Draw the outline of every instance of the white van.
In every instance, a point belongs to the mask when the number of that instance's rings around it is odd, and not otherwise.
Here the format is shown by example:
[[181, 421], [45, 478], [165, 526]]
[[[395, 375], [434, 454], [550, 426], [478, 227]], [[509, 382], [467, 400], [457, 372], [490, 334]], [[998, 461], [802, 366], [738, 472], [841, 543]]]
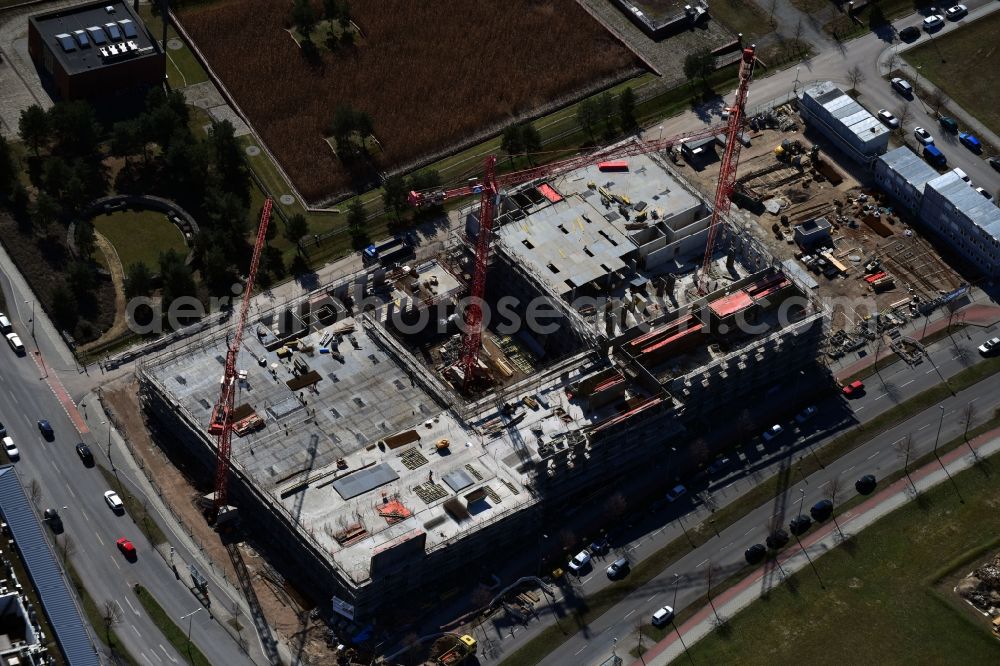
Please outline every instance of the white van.
[[967, 182], [971, 182], [970, 178], [963, 169], [958, 168], [954, 168], [953, 171], [956, 175], [960, 177], [963, 181]]
[[0, 312], [0, 333], [6, 334], [12, 331], [12, 326], [8, 318], [4, 313]]

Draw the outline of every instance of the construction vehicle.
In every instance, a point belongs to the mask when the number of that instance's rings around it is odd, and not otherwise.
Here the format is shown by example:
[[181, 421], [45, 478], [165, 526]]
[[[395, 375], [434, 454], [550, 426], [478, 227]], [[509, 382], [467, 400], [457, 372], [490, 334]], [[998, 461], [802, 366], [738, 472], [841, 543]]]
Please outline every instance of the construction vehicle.
[[476, 653], [477, 647], [477, 643], [476, 639], [469, 635], [462, 635], [459, 639], [460, 642], [437, 658], [436, 663], [442, 666], [448, 666], [461, 663], [468, 657]]
[[[600, 162], [619, 160], [629, 156], [671, 151], [678, 143], [725, 134], [726, 142], [708, 235], [701, 278], [706, 278], [721, 222], [728, 217], [741, 144], [738, 137], [745, 121], [745, 105], [755, 62], [755, 45], [742, 50], [739, 86], [726, 123], [707, 127], [698, 132], [648, 142], [632, 141], [608, 148], [516, 172], [496, 174], [497, 157], [491, 154], [485, 158], [483, 177], [451, 189], [422, 192], [412, 191], [407, 195], [408, 203], [415, 207], [440, 204], [448, 200], [473, 195], [480, 195], [479, 225], [475, 242], [475, 262], [468, 307], [464, 311], [465, 330], [461, 360], [456, 370], [464, 391], [470, 393], [485, 366], [480, 363], [479, 356], [482, 345], [482, 311], [480, 305], [484, 299], [493, 223], [502, 190], [539, 179], [552, 177]], [[606, 188], [599, 187], [598, 191], [606, 204], [617, 200]], [[698, 290], [705, 294], [707, 282], [701, 282]]]
[[239, 385], [236, 363], [240, 349], [256, 276], [273, 205], [272, 199], [268, 197], [265, 201], [262, 211], [255, 245], [242, 299], [239, 317], [236, 323], [236, 328], [232, 335], [226, 357], [220, 396], [213, 409], [208, 432], [217, 437], [217, 459], [213, 502], [209, 511], [209, 521], [219, 526], [223, 523], [223, 511], [227, 517], [235, 517], [235, 513], [228, 510], [226, 503], [231, 444], [231, 439], [236, 425], [233, 421], [235, 395]]

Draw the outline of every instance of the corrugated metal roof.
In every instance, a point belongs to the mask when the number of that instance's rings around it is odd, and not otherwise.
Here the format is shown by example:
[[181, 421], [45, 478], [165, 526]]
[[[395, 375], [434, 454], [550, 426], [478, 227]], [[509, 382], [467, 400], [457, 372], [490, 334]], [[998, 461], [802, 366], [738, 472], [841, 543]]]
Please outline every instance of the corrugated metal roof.
[[888, 129], [865, 108], [830, 81], [814, 83], [803, 91], [804, 97], [808, 97], [828, 115], [827, 121], [835, 125], [839, 124], [846, 133], [853, 133], [861, 142], [866, 143], [888, 134]]
[[929, 181], [939, 177], [938, 173], [921, 158], [908, 147], [904, 146], [886, 153], [879, 158], [889, 169], [897, 174], [918, 191], [922, 192], [925, 184]]
[[97, 653], [54, 554], [43, 532], [41, 524], [28, 499], [12, 465], [0, 467], [0, 508], [13, 538], [19, 550], [32, 583], [37, 591], [42, 606], [68, 664], [72, 666], [99, 666], [100, 662]]
[[981, 195], [968, 183], [962, 179], [953, 171], [950, 171], [929, 181], [926, 186], [933, 189], [946, 199], [974, 225], [978, 227], [995, 240], [1000, 241], [1000, 209], [992, 202]]

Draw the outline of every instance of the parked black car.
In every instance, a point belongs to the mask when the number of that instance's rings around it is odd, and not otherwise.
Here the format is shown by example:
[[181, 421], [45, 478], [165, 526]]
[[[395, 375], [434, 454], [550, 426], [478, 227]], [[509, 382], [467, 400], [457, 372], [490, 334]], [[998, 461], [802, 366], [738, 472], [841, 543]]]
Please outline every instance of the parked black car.
[[799, 536], [808, 531], [812, 524], [812, 520], [808, 515], [801, 514], [790, 520], [789, 528], [793, 535]]
[[815, 521], [820, 522], [827, 520], [832, 515], [833, 509], [833, 502], [828, 499], [824, 499], [814, 504], [810, 510], [810, 514]]
[[766, 544], [767, 548], [773, 550], [777, 550], [784, 546], [789, 542], [790, 538], [789, 534], [784, 530], [779, 528], [766, 538]]
[[751, 545], [745, 552], [745, 558], [748, 564], [755, 565], [762, 561], [766, 555], [767, 548], [762, 544], [758, 544]]
[[87, 445], [81, 442], [76, 444], [76, 451], [81, 460], [86, 466], [90, 466], [94, 464], [94, 459], [92, 453]]
[[920, 37], [921, 33], [918, 27], [911, 26], [903, 29], [899, 32], [899, 36], [901, 40], [908, 42], [914, 41]]
[[63, 524], [61, 518], [55, 509], [49, 508], [44, 511], [43, 518], [48, 524], [54, 533], [61, 533], [63, 530]]
[[877, 483], [876, 478], [872, 475], [869, 474], [862, 477], [855, 483], [855, 487], [858, 493], [863, 495], [867, 495], [871, 493], [875, 490]]

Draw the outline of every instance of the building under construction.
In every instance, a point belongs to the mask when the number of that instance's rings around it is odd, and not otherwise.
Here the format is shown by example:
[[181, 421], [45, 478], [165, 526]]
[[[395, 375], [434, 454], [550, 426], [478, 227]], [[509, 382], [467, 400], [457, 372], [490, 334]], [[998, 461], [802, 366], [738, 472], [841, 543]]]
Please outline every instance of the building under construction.
[[[525, 543], [543, 518], [627, 482], [628, 475], [670, 447], [682, 447], [696, 437], [696, 423], [729, 404], [758, 394], [814, 363], [823, 342], [825, 316], [806, 289], [747, 234], [725, 225], [709, 278], [698, 283], [712, 207], [658, 155], [650, 154], [535, 181], [503, 194], [494, 224], [486, 304], [497, 314], [485, 327], [480, 362], [485, 379], [472, 394], [462, 393], [452, 373], [461, 348], [461, 299], [469, 291], [478, 218], [475, 206], [465, 211], [466, 229], [438, 255], [392, 269], [372, 268], [274, 309], [251, 312], [240, 361], [229, 497], [290, 581], [348, 617], [368, 617], [415, 602], [420, 591], [455, 585], [458, 575], [505, 555], [499, 544]], [[215, 328], [144, 364], [139, 371], [142, 403], [187, 458], [213, 468], [215, 439], [207, 433], [227, 350], [227, 331]], [[547, 327], [530, 324], [538, 303], [544, 304]]]

